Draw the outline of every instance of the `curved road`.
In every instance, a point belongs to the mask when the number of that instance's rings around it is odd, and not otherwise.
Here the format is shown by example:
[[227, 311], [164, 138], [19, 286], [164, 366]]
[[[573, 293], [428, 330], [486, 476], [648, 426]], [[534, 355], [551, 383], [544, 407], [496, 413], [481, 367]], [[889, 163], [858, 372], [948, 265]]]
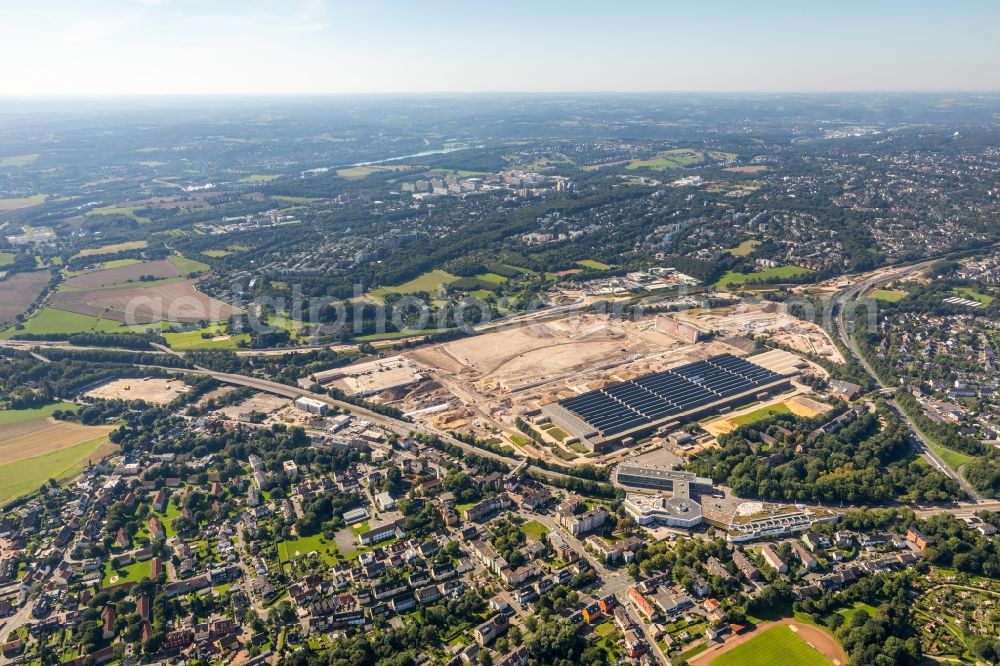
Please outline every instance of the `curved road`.
[[879, 387], [879, 391], [886, 394], [887, 402], [909, 428], [924, 457], [937, 469], [957, 482], [964, 492], [976, 503], [982, 503], [983, 499], [961, 475], [946, 464], [944, 460], [933, 450], [928, 439], [908, 415], [889, 394], [898, 387], [885, 384], [861, 353], [853, 337], [848, 330], [847, 313], [847, 305], [858, 300], [864, 293], [877, 286], [923, 270], [941, 260], [935, 259], [921, 262], [883, 272], [868, 278], [841, 291], [834, 299], [835, 316], [834, 321], [839, 338], [855, 359]]

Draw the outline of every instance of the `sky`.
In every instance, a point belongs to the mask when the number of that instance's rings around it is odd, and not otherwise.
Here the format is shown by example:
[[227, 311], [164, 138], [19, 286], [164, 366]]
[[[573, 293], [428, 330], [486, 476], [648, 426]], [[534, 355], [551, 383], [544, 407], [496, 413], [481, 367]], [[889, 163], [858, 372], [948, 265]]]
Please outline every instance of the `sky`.
[[718, 0], [653, 1], [477, 0], [0, 0], [0, 95], [295, 94], [522, 91], [527, 92], [711, 91], [718, 92], [965, 91], [1000, 91], [1000, 48], [996, 47], [1000, 2], [981, 0], [927, 2], [923, 0], [738, 1]]

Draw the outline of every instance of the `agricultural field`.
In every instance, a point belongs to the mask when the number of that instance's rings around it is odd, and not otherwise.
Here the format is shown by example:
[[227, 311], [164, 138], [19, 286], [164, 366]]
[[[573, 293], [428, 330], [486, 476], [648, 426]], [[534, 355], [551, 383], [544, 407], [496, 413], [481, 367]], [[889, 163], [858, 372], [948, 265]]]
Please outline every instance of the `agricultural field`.
[[258, 184], [264, 184], [280, 178], [282, 177], [280, 175], [270, 174], [253, 174], [255, 175], [244, 176], [239, 179], [239, 183]]
[[146, 262], [140, 262], [133, 260], [121, 260], [117, 262], [109, 262], [95, 270], [76, 275], [65, 280], [61, 289], [72, 289], [76, 290], [97, 289], [125, 286], [138, 281], [142, 278], [152, 278], [158, 280], [181, 277], [182, 273], [174, 262], [166, 260]]
[[18, 273], [0, 281], [0, 327], [7, 326], [15, 322], [18, 316], [25, 313], [49, 282], [51, 275], [48, 271], [34, 271], [25, 273]]
[[32, 154], [28, 154], [4, 156], [0, 157], [0, 168], [13, 167], [20, 167], [29, 165], [35, 162], [40, 155], [37, 152]]
[[138, 240], [120, 243], [107, 245], [95, 248], [90, 248], [84, 249], [77, 253], [73, 258], [96, 256], [107, 254], [114, 254], [123, 251], [138, 249], [144, 249], [148, 247], [148, 241], [144, 240]]
[[764, 283], [799, 277], [813, 273], [811, 269], [790, 265], [785, 265], [751, 273], [745, 273], [730, 271], [723, 275], [715, 284], [716, 289], [726, 289], [743, 286], [749, 281], [758, 281]]
[[67, 334], [79, 332], [127, 332], [131, 330], [123, 323], [115, 320], [71, 312], [53, 307], [46, 306], [24, 322], [23, 327], [19, 329], [12, 327], [0, 332], [0, 339], [9, 339], [20, 333], [47, 334]]
[[[35, 415], [29, 418], [19, 410], [15, 412], [0, 412], [0, 482], [0, 502], [6, 502], [36, 490], [50, 479], [61, 481], [76, 475], [89, 463], [111, 453], [116, 448], [107, 440], [107, 433], [113, 430], [113, 426], [84, 426], [76, 423], [57, 421], [46, 415]], [[56, 405], [40, 410], [26, 410], [43, 414], [64, 405]]]
[[[832, 662], [808, 642], [800, 636], [802, 625], [793, 625], [797, 632], [792, 627], [783, 624], [771, 628], [711, 660], [711, 666], [769, 666], [780, 663], [794, 664], [798, 666], [829, 666]], [[827, 636], [828, 641], [837, 644], [831, 637]], [[824, 635], [822, 631], [816, 627], [815, 631]]]
[[27, 197], [11, 198], [0, 198], [0, 211], [6, 211], [19, 209], [37, 205], [43, 203], [48, 196], [44, 194], [39, 194]]
[[[178, 278], [152, 284], [134, 283], [129, 286], [100, 287], [75, 291], [60, 291], [52, 295], [49, 301], [51, 307], [83, 315], [131, 324], [148, 325], [163, 321], [180, 322], [216, 321], [225, 320], [240, 311], [235, 307], [201, 293], [196, 289], [194, 281]], [[115, 270], [130, 270], [137, 267], [130, 266]]]
[[449, 284], [459, 279], [458, 277], [439, 269], [435, 269], [419, 276], [405, 283], [396, 286], [380, 287], [369, 292], [366, 296], [381, 303], [384, 301], [384, 296], [391, 293], [406, 294], [421, 292], [435, 293], [444, 285]]
[[373, 174], [386, 172], [407, 171], [411, 170], [415, 167], [404, 165], [365, 165], [359, 166], [349, 167], [337, 170], [338, 176], [347, 180], [361, 180]]
[[140, 224], [145, 224], [150, 221], [148, 217], [137, 215], [136, 211], [146, 208], [142, 206], [123, 206], [119, 207], [113, 206], [99, 208], [93, 209], [85, 213], [85, 216], [106, 215], [118, 215], [126, 217]]

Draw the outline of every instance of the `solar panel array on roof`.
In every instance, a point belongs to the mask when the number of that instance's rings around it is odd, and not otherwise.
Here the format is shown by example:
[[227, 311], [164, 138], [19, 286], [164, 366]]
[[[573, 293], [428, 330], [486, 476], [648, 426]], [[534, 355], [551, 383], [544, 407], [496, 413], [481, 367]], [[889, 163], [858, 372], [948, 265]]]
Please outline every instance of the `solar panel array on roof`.
[[750, 391], [757, 387], [773, 383], [784, 376], [729, 354], [723, 354], [711, 358], [610, 386], [561, 401], [561, 405], [579, 416], [604, 436], [614, 435], [670, 416], [679, 414]]

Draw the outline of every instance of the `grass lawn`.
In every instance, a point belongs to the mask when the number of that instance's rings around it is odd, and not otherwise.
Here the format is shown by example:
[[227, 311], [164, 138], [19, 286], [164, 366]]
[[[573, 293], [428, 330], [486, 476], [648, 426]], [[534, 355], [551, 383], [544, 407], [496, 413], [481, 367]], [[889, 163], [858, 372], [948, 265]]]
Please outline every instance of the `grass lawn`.
[[562, 442], [569, 436], [566, 432], [556, 426], [553, 426], [548, 428], [544, 428], [547, 433], [554, 438], [560, 442]]
[[317, 552], [327, 564], [335, 564], [338, 550], [335, 542], [324, 537], [322, 533], [314, 535], [279, 541], [277, 545], [278, 556], [281, 563], [285, 563], [295, 558], [304, 556], [313, 551]]
[[712, 666], [768, 666], [781, 663], [794, 664], [798, 666], [826, 666], [831, 663], [784, 624], [767, 630], [758, 636], [717, 657], [710, 662]]
[[608, 264], [594, 260], [580, 260], [574, 263], [588, 269], [604, 271], [609, 269], [613, 267]]
[[106, 562], [104, 568], [104, 574], [101, 586], [104, 588], [115, 585], [133, 582], [139, 582], [145, 578], [149, 578], [151, 571], [151, 560], [140, 561], [135, 562], [120, 569], [114, 569], [110, 561]]
[[928, 439], [930, 443], [930, 448], [950, 467], [957, 472], [961, 466], [974, 460], [975, 457], [965, 454], [935, 443]]
[[872, 291], [870, 295], [874, 299], [892, 303], [897, 302], [906, 297], [907, 292], [900, 290], [894, 290], [878, 289]]
[[736, 247], [728, 250], [728, 253], [735, 256], [745, 257], [752, 253], [754, 249], [760, 245], [760, 241], [751, 239], [749, 240], [745, 240]]
[[167, 504], [165, 512], [154, 512], [160, 519], [163, 524], [166, 537], [170, 538], [176, 535], [176, 531], [172, 525], [173, 521], [181, 516], [181, 509], [171, 499]]
[[974, 290], [967, 287], [960, 287], [953, 290], [954, 294], [960, 297], [976, 301], [988, 306], [994, 301], [994, 297]]
[[575, 442], [566, 446], [571, 450], [579, 454], [585, 455], [591, 452], [585, 445], [580, 442]]
[[839, 610], [837, 612], [845, 618], [846, 624], [850, 624], [853, 617], [861, 610], [863, 610], [867, 612], [869, 616], [874, 617], [878, 609], [862, 602], [854, 602], [853, 606], [849, 608]]
[[102, 457], [111, 447], [106, 436], [102, 436], [95, 439], [38, 456], [27, 458], [0, 466], [0, 502], [5, 502], [37, 490], [41, 485], [51, 479], [61, 481], [73, 477], [86, 467], [89, 461]]
[[520, 530], [526, 537], [529, 541], [538, 541], [549, 532], [548, 528], [537, 520], [531, 520], [520, 526]]
[[0, 426], [13, 424], [33, 419], [51, 416], [54, 411], [59, 410], [76, 410], [77, 405], [70, 402], [56, 402], [37, 408], [10, 410], [0, 410]]
[[208, 265], [202, 262], [186, 258], [179, 255], [173, 255], [167, 258], [183, 275], [187, 275], [191, 273], [203, 273], [211, 269]]
[[747, 274], [739, 272], [729, 271], [718, 280], [714, 286], [718, 289], [726, 289], [741, 286], [750, 280], [758, 280], [762, 282], [771, 282], [805, 275], [815, 272], [810, 269], [789, 265], [771, 268]]
[[421, 292], [436, 293], [441, 286], [456, 281], [458, 277], [439, 269], [436, 269], [425, 273], [409, 281], [397, 286], [380, 287], [371, 291], [366, 295], [382, 303], [385, 295], [390, 293], [407, 294]]
[[[240, 341], [250, 342], [250, 335], [245, 333], [234, 335], [226, 335], [224, 326], [220, 324], [183, 332], [164, 332], [163, 335], [171, 349], [178, 350], [223, 349], [235, 349]], [[206, 333], [211, 337], [202, 337]]]
[[12, 264], [16, 256], [13, 252], [0, 252], [0, 267]]
[[739, 426], [757, 422], [771, 417], [776, 415], [792, 413], [790, 409], [786, 404], [782, 402], [755, 410], [729, 420]]
[[210, 250], [206, 250], [201, 252], [202, 255], [212, 258], [219, 258], [228, 256], [232, 254], [232, 252], [225, 250], [214, 249]]
[[401, 331], [396, 331], [373, 334], [355, 337], [354, 340], [358, 342], [371, 342], [417, 336], [425, 336], [446, 331], [450, 329], [443, 329], [433, 328], [420, 330], [412, 329], [405, 329]]
[[42, 308], [39, 312], [23, 323], [24, 328], [20, 330], [12, 327], [0, 333], [0, 339], [8, 339], [19, 333], [54, 334], [67, 334], [81, 332], [129, 332], [128, 326], [120, 322], [66, 311], [46, 306]]

